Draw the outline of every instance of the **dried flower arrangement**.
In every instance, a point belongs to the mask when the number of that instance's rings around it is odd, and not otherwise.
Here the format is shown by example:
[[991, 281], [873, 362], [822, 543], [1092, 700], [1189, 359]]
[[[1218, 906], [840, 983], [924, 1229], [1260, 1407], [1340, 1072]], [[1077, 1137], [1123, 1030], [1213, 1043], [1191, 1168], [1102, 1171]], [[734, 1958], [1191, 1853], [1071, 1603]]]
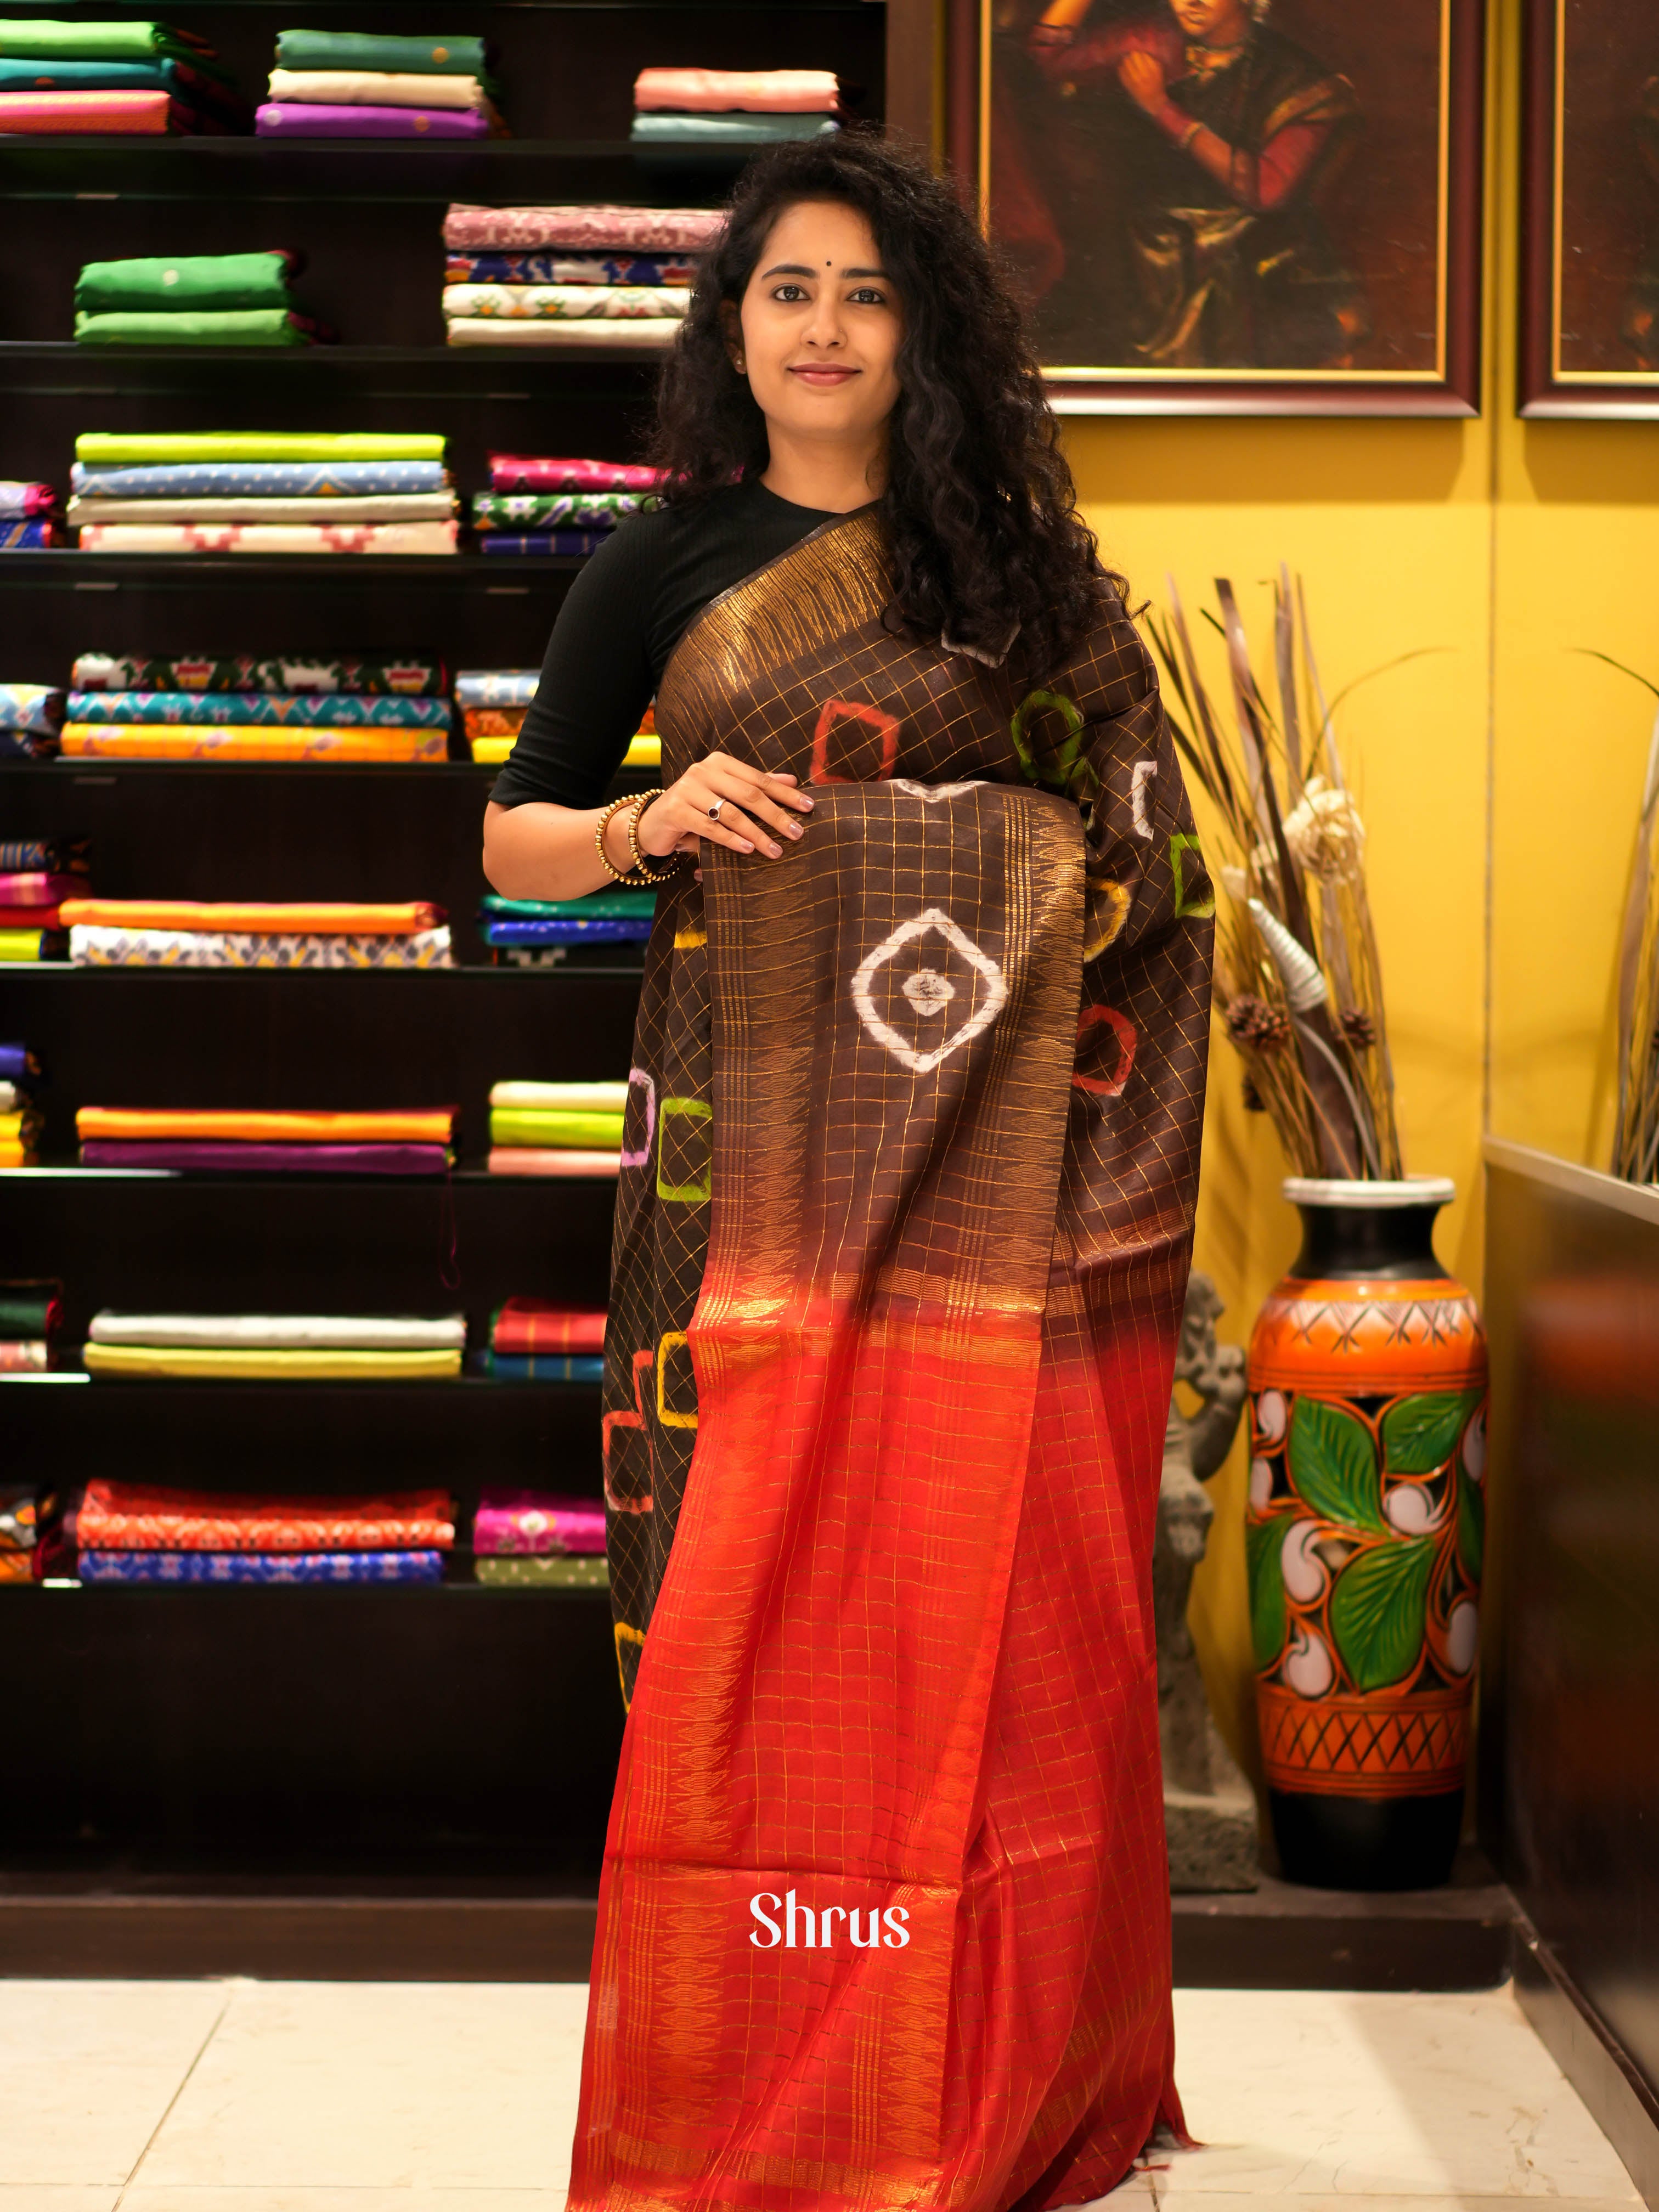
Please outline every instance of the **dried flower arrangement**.
[[1380, 968], [1364, 871], [1365, 832], [1338, 752], [1331, 716], [1341, 696], [1328, 708], [1309, 637], [1303, 586], [1282, 568], [1275, 591], [1274, 653], [1276, 714], [1252, 670], [1246, 635], [1231, 582], [1216, 580], [1221, 620], [1231, 678], [1233, 737], [1203, 684], [1180, 599], [1171, 579], [1170, 615], [1146, 618], [1168, 677], [1171, 726], [1184, 758], [1218, 814], [1224, 851], [1216, 873], [1227, 902], [1218, 939], [1216, 990], [1226, 1032], [1244, 1063], [1245, 1104], [1270, 1115], [1293, 1173], [1316, 1177], [1385, 1180], [1402, 1176]]
[[1619, 997], [1619, 1102], [1611, 1172], [1622, 1178], [1644, 1184], [1659, 1180], [1659, 855], [1654, 851], [1659, 824], [1659, 720], [1656, 716], [1651, 738], [1621, 941]]

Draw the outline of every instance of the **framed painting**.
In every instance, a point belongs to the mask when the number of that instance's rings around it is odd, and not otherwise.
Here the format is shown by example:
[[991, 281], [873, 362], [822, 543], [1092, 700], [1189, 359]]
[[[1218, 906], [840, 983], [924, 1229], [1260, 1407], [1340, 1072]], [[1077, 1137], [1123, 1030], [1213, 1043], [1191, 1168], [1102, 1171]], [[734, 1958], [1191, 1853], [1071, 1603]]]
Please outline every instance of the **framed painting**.
[[983, 226], [1012, 267], [1026, 300], [1055, 407], [1068, 412], [1462, 414], [1479, 412], [1483, 0], [1395, 0], [1371, 8], [1347, 0], [949, 0], [946, 149], [959, 173], [975, 180]]
[[1659, 23], [1648, 0], [1528, 0], [1523, 112], [1524, 172], [1521, 277], [1520, 408], [1524, 416], [1659, 416]]

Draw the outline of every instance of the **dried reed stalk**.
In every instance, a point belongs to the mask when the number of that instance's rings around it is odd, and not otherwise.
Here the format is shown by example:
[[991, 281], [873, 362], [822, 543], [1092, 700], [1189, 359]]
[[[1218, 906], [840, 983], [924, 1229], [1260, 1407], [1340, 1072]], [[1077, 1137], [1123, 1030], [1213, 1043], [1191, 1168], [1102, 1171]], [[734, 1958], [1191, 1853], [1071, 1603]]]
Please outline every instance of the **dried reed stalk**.
[[1646, 1184], [1659, 1178], [1659, 856], [1655, 854], [1656, 830], [1659, 830], [1659, 718], [1655, 717], [1620, 946], [1619, 1065], [1619, 1110], [1611, 1171], [1625, 1179]]
[[1226, 901], [1218, 946], [1217, 988], [1225, 1028], [1245, 1066], [1248, 1097], [1269, 1115], [1294, 1172], [1328, 1178], [1395, 1179], [1402, 1174], [1379, 958], [1364, 873], [1364, 830], [1344, 775], [1332, 720], [1340, 698], [1328, 707], [1309, 637], [1303, 591], [1282, 567], [1276, 589], [1273, 659], [1276, 712], [1254, 672], [1243, 619], [1230, 581], [1216, 580], [1221, 617], [1206, 616], [1225, 640], [1232, 696], [1231, 730], [1203, 684], [1182, 605], [1171, 578], [1169, 615], [1146, 617], [1169, 682], [1166, 702], [1177, 744], [1219, 817], [1224, 853], [1217, 874]]

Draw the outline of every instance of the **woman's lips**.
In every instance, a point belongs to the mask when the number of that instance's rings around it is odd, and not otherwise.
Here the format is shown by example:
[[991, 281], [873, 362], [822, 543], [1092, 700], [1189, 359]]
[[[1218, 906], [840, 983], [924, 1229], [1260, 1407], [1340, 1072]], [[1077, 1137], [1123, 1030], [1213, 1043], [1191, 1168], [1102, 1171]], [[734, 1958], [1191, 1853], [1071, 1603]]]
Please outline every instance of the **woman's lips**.
[[829, 388], [838, 386], [860, 373], [853, 368], [809, 364], [794, 367], [789, 372], [810, 385]]

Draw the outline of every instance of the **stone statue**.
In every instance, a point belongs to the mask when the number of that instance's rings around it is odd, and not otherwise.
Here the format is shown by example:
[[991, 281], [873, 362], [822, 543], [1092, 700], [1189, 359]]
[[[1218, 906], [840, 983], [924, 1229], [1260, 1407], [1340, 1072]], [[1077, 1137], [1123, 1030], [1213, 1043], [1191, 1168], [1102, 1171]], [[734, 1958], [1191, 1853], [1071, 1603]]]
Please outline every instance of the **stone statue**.
[[1246, 1395], [1245, 1354], [1239, 1346], [1218, 1346], [1214, 1325], [1224, 1307], [1209, 1278], [1196, 1272], [1190, 1276], [1174, 1375], [1203, 1401], [1199, 1413], [1186, 1418], [1172, 1393], [1164, 1454], [1153, 1569], [1165, 1815], [1172, 1891], [1253, 1890], [1257, 1884], [1257, 1812], [1254, 1793], [1224, 1744], [1208, 1704], [1186, 1616], [1193, 1574], [1204, 1554], [1214, 1509], [1203, 1485], [1224, 1463], [1237, 1428]]

